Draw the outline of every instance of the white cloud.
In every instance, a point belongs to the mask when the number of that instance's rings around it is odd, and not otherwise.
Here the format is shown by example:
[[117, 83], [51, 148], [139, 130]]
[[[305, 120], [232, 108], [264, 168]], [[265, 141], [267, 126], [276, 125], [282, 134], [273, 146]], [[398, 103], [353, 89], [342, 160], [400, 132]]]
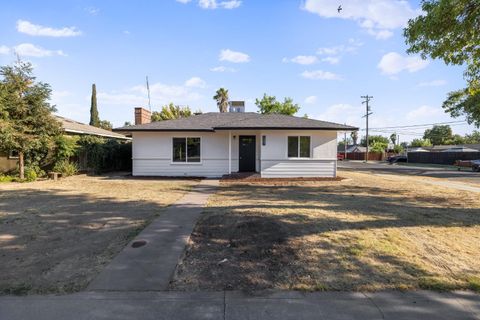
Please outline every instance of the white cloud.
[[226, 1], [220, 2], [220, 6], [226, 9], [233, 9], [237, 8], [241, 5], [242, 1], [236, 0], [229, 0], [231, 1]]
[[317, 97], [315, 96], [309, 96], [305, 98], [304, 103], [307, 104], [315, 104], [317, 101]]
[[226, 61], [234, 63], [242, 63], [249, 62], [251, 57], [247, 54], [241, 52], [233, 51], [229, 49], [224, 49], [220, 51], [219, 60], [222, 61]]
[[97, 16], [100, 11], [100, 9], [95, 7], [89, 7], [85, 8], [85, 10], [86, 11], [91, 15], [95, 16], [96, 14]]
[[410, 121], [427, 120], [432, 119], [432, 117], [435, 117], [440, 115], [443, 114], [442, 109], [440, 108], [435, 108], [430, 106], [424, 105], [423, 105], [411, 111], [406, 114], [406, 119]]
[[303, 77], [307, 79], [318, 80], [339, 80], [343, 79], [338, 75], [327, 71], [317, 70], [313, 70], [315, 71], [305, 71], [300, 75]]
[[218, 67], [214, 67], [210, 69], [210, 71], [215, 72], [236, 72], [237, 70], [233, 68], [222, 66], [216, 66]]
[[317, 54], [325, 57], [321, 59], [322, 62], [326, 62], [330, 64], [338, 64], [340, 61], [342, 56], [348, 54], [355, 54], [362, 45], [363, 47], [363, 43], [356, 39], [350, 38], [347, 44], [340, 45], [328, 47], [322, 47], [317, 49]]
[[175, 0], [180, 3], [185, 4], [189, 3], [191, 0]]
[[394, 52], [389, 52], [382, 57], [380, 63], [379, 61], [378, 68], [385, 74], [390, 75], [394, 75], [399, 73], [403, 71], [407, 71], [411, 73], [423, 69], [428, 66], [429, 62], [430, 61], [424, 60], [417, 56], [403, 56], [398, 53]]
[[393, 35], [392, 30], [405, 27], [409, 19], [418, 15], [421, 11], [413, 9], [407, 1], [401, 0], [343, 0], [341, 3], [343, 9], [340, 13], [336, 11], [340, 2], [328, 0], [306, 0], [303, 8], [308, 11], [325, 18], [336, 18], [356, 21], [359, 25], [362, 28], [379, 39], [385, 39]]
[[285, 62], [291, 62], [303, 65], [309, 65], [318, 62], [318, 60], [316, 56], [314, 56], [308, 55], [310, 56], [303, 55], [299, 55], [290, 59], [286, 58], [283, 58], [282, 61]]
[[331, 56], [333, 57], [328, 57], [322, 58], [321, 62], [322, 61], [325, 62], [332, 64], [338, 64], [340, 62], [340, 58], [339, 57], [335, 57]]
[[75, 27], [66, 27], [58, 29], [53, 28], [40, 25], [32, 24], [31, 22], [24, 20], [17, 20], [17, 31], [23, 33], [33, 36], [39, 36], [62, 37], [69, 37], [78, 36], [83, 33]]
[[373, 35], [376, 39], [383, 40], [387, 39], [393, 36], [393, 32], [389, 30], [382, 30], [368, 29], [367, 32], [371, 35]]
[[59, 50], [48, 50], [43, 48], [39, 46], [36, 46], [30, 43], [24, 43], [14, 47], [15, 52], [21, 56], [34, 57], [39, 57], [56, 56], [54, 55], [62, 56], [66, 56], [66, 55], [63, 51]]
[[[198, 3], [199, 6], [204, 9], [215, 9], [219, 8], [228, 9], [233, 9], [237, 8], [241, 5], [242, 1], [238, 0], [233, 0], [217, 2], [216, 0], [199, 0]], [[176, 0], [183, 3], [186, 3], [190, 1], [180, 0]]]
[[[329, 106], [323, 113], [313, 117], [316, 119], [338, 123], [350, 125], [361, 128], [365, 128], [365, 118], [362, 118], [365, 112], [365, 107], [362, 105], [353, 106], [349, 104], [344, 103], [340, 103]], [[369, 124], [372, 128], [377, 127], [391, 126], [399, 124], [398, 119], [393, 117], [385, 117], [376, 113], [369, 118]], [[359, 133], [364, 134], [364, 130]], [[371, 133], [374, 134], [382, 134], [380, 133]]]
[[0, 54], [9, 54], [11, 50], [10, 49], [10, 48], [4, 45], [1, 45], [0, 48]]
[[420, 82], [418, 85], [418, 87], [434, 87], [446, 85], [447, 82], [448, 81], [439, 79], [440, 80], [434, 80], [426, 82]]
[[185, 86], [188, 87], [205, 88], [206, 86], [206, 82], [202, 79], [198, 77], [192, 77], [185, 82]]
[[[198, 101], [204, 97], [201, 94], [195, 91], [197, 85], [201, 84], [197, 77], [193, 77], [193, 78], [186, 80], [183, 85], [174, 85], [161, 83], [157, 82], [150, 85], [150, 93], [152, 106], [157, 107], [171, 102], [182, 105]], [[137, 106], [146, 106], [148, 103], [148, 93], [145, 85], [141, 84], [121, 91], [102, 92], [98, 92], [97, 96], [99, 103], [108, 106], [126, 106], [130, 107]], [[91, 96], [88, 96], [84, 99], [89, 100]]]

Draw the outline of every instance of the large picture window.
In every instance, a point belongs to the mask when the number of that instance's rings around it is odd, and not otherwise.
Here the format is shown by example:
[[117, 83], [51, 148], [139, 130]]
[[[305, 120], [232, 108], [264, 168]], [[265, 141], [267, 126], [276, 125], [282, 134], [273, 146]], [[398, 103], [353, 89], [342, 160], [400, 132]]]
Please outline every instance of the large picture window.
[[197, 163], [201, 161], [201, 139], [198, 137], [183, 137], [181, 138], [173, 138], [173, 152], [172, 161], [175, 162], [184, 163], [188, 162]]
[[310, 136], [289, 136], [288, 139], [288, 157], [291, 158], [309, 158], [310, 156]]

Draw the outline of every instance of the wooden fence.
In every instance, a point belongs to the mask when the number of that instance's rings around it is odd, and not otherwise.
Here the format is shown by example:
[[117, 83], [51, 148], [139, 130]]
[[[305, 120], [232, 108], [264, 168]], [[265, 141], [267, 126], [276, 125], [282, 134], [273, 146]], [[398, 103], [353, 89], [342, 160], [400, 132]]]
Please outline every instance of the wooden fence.
[[[385, 157], [384, 153], [378, 152], [369, 152], [368, 156], [368, 160], [371, 161], [381, 161], [385, 159]], [[365, 160], [365, 152], [354, 152], [350, 153], [347, 153], [347, 159], [350, 160]]]
[[432, 164], [453, 165], [456, 160], [475, 160], [480, 159], [480, 152], [408, 152], [408, 163], [423, 163]]

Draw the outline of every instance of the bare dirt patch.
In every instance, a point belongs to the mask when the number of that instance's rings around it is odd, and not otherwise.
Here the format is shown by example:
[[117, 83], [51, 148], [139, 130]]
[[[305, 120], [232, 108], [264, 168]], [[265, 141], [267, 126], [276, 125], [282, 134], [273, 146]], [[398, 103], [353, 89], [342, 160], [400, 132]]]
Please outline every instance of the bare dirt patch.
[[98, 177], [76, 176], [58, 181], [44, 181], [24, 184], [12, 183], [0, 185], [0, 292], [21, 294], [26, 293], [57, 293], [77, 291], [84, 288], [102, 268], [117, 253], [165, 207], [178, 199], [197, 182], [193, 180], [171, 180], [139, 179], [116, 177]]
[[337, 290], [434, 289], [480, 288], [480, 200], [476, 194], [423, 183], [421, 179], [395, 179], [394, 175], [382, 177], [362, 173], [342, 172], [345, 181], [293, 182], [287, 185], [263, 185], [256, 183], [224, 183], [217, 194], [210, 199], [205, 213], [197, 224], [184, 257], [178, 266], [170, 288], [178, 290], [257, 290], [262, 289]]

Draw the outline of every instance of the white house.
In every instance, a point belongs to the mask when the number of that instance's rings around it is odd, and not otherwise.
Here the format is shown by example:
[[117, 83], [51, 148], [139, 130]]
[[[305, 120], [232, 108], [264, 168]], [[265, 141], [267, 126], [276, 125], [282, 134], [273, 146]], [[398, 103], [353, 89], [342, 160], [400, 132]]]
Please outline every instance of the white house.
[[135, 108], [135, 125], [114, 129], [117, 131], [131, 134], [133, 139], [133, 176], [190, 176], [217, 177], [236, 172], [259, 172], [262, 177], [272, 178], [277, 177], [335, 177], [337, 157], [337, 131], [352, 131], [358, 128], [340, 124], [304, 118], [275, 114], [264, 114], [241, 112], [217, 113], [206, 113], [180, 119], [155, 122], [150, 123], [150, 112], [142, 108]]

